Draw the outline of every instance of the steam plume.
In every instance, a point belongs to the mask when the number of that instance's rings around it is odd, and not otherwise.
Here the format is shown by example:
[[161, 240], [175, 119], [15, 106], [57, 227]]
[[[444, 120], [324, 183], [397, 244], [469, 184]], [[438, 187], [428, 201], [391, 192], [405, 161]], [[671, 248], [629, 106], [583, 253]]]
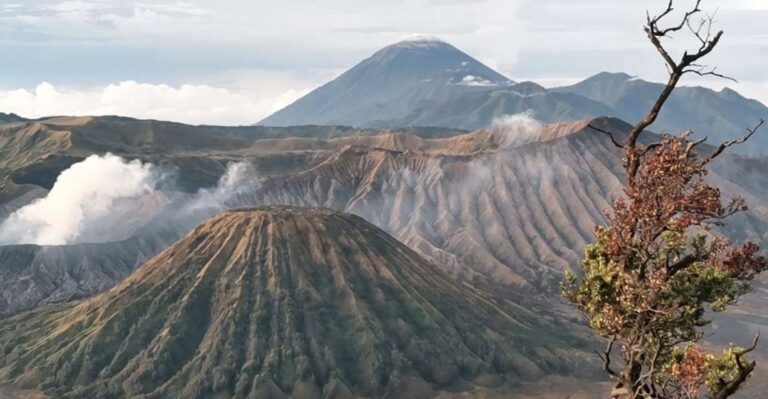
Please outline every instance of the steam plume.
[[0, 226], [0, 244], [16, 244], [27, 243], [43, 245], [59, 245], [77, 242], [80, 237], [87, 235], [89, 227], [101, 225], [109, 221], [111, 214], [119, 213], [114, 206], [126, 199], [135, 199], [151, 195], [158, 180], [158, 176], [150, 164], [144, 164], [139, 161], [128, 161], [109, 153], [103, 156], [93, 155], [63, 171], [59, 176], [47, 196], [21, 208], [12, 214]]
[[[236, 194], [242, 191], [245, 187], [243, 183], [245, 178], [253, 172], [249, 164], [241, 162], [232, 162], [227, 165], [226, 172], [222, 175], [214, 189], [200, 189], [192, 199], [185, 205], [184, 210], [189, 211], [196, 211], [200, 209], [205, 209], [226, 208], [225, 203]], [[252, 185], [247, 188], [254, 188]]]
[[526, 112], [510, 115], [505, 115], [494, 119], [492, 123], [492, 129], [499, 133], [501, 136], [500, 146], [504, 147], [511, 147], [529, 142], [542, 128], [542, 124], [534, 118], [531, 110]]
[[171, 202], [166, 195], [157, 188], [164, 176], [152, 164], [126, 160], [111, 154], [101, 156], [93, 155], [63, 171], [46, 197], [25, 206], [15, 212], [0, 225], [0, 245], [27, 244], [50, 245], [61, 245], [88, 242], [116, 241], [128, 238], [139, 228], [160, 217], [181, 218], [197, 222], [226, 207], [226, 202], [244, 188], [243, 179], [253, 171], [247, 163], [230, 163], [216, 187], [200, 190], [195, 194], [181, 199], [172, 206], [165, 207]]

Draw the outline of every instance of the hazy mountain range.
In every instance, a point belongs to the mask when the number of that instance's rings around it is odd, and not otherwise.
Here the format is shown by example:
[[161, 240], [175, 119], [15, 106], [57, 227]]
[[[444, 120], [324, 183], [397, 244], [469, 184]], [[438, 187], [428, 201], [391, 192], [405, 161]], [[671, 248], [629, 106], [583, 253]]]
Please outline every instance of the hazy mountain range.
[[[119, 117], [56, 117], [28, 120], [9, 114], [0, 117], [0, 397], [30, 392], [55, 398], [130, 397], [280, 398], [435, 397], [595, 398], [602, 392], [593, 351], [598, 345], [559, 296], [563, 271], [577, 269], [584, 248], [621, 187], [621, 152], [589, 125], [613, 131], [620, 138], [631, 126], [612, 114], [631, 121], [659, 86], [620, 74], [601, 74], [573, 86], [548, 90], [529, 82], [513, 82], [442, 41], [410, 41], [387, 47], [338, 78], [254, 127], [197, 126]], [[742, 195], [751, 207], [720, 230], [731, 237], [768, 243], [768, 158], [762, 156], [766, 134], [747, 147], [752, 157], [725, 153], [707, 177], [728, 196]], [[662, 119], [674, 128], [748, 126], [752, 117], [768, 116], [765, 107], [734, 92], [682, 87]], [[768, 292], [762, 282], [739, 306], [715, 320], [717, 344], [740, 341], [768, 324]], [[764, 398], [768, 372], [762, 361], [748, 392]], [[764, 345], [755, 356], [768, 358]]]
[[[396, 43], [379, 51], [330, 82], [258, 123], [270, 126], [314, 125], [343, 125], [375, 127], [436, 126], [473, 130], [490, 127], [497, 118], [530, 110], [538, 120], [546, 122], [604, 116], [614, 116], [631, 123], [638, 121], [650, 107], [663, 86], [619, 73], [600, 73], [572, 86], [547, 89], [533, 82], [514, 82], [445, 42], [430, 39]], [[748, 99], [729, 89], [717, 91], [701, 87], [683, 87], [674, 93], [654, 127], [659, 132], [677, 132], [690, 129], [717, 142], [738, 137], [768, 114], [768, 107], [755, 100]], [[737, 152], [753, 155], [768, 155], [768, 134], [754, 139], [753, 145], [738, 147]]]

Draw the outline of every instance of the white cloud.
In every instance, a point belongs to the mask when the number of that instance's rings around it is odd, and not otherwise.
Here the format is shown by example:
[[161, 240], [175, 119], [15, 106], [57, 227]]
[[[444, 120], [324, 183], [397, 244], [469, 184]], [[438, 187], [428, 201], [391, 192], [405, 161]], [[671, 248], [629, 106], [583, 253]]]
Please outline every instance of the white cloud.
[[50, 10], [56, 12], [62, 13], [66, 13], [77, 12], [86, 13], [107, 8], [103, 4], [92, 2], [86, 2], [78, 0], [72, 1], [65, 1], [58, 3], [42, 5], [41, 10]]
[[[446, 40], [509, 77], [524, 76], [548, 86], [562, 84], [554, 79], [561, 76], [583, 78], [604, 70], [625, 72], [651, 80], [663, 80], [666, 72], [642, 31], [646, 8], [652, 12], [664, 8], [667, 0], [638, 2], [607, 0], [418, 0], [408, 1], [340, 0], [250, 1], [140, 0], [124, 2], [113, 0], [38, 0], [0, 6], [0, 50], [16, 55], [13, 62], [0, 65], [4, 88], [24, 87], [28, 89], [44, 80], [79, 88], [129, 80], [167, 82], [177, 89], [184, 83], [224, 88], [254, 104], [324, 82], [313, 78], [310, 85], [296, 81], [283, 86], [281, 91], [244, 93], [243, 87], [218, 81], [214, 75], [251, 69], [283, 71], [302, 77], [319, 70], [345, 70], [383, 46], [411, 34], [425, 34]], [[707, 61], [729, 75], [745, 81], [768, 82], [764, 66], [767, 34], [762, 22], [768, 14], [768, 0], [704, 1], [707, 11], [720, 7], [717, 25], [727, 31], [722, 44]], [[678, 57], [684, 44], [691, 44], [689, 35], [680, 34], [670, 45]], [[679, 0], [678, 14], [694, 0]], [[749, 94], [765, 99], [768, 94]]]
[[495, 86], [496, 84], [486, 79], [472, 75], [466, 75], [462, 80], [460, 84], [467, 86], [477, 86], [481, 87], [488, 86]]
[[205, 8], [199, 7], [194, 4], [189, 2], [178, 1], [174, 3], [161, 3], [157, 4], [149, 3], [135, 3], [136, 7], [150, 9], [159, 11], [184, 15], [199, 16], [209, 15], [209, 11]]
[[176, 87], [163, 84], [149, 84], [132, 81], [124, 81], [101, 88], [86, 90], [72, 90], [60, 89], [46, 82], [37, 85], [34, 90], [21, 89], [0, 91], [0, 110], [32, 118], [56, 115], [117, 115], [148, 119], [168, 120], [192, 124], [240, 125], [253, 124], [277, 110], [289, 104], [308, 92], [308, 90], [287, 90], [282, 92], [268, 94], [262, 93], [246, 94], [219, 87], [186, 84]]
[[257, 187], [260, 183], [255, 177], [255, 171], [250, 164], [242, 162], [232, 162], [227, 165], [225, 173], [221, 176], [216, 186], [211, 189], [200, 189], [193, 198], [188, 201], [180, 210], [181, 213], [192, 212], [202, 209], [206, 209], [223, 208], [229, 199], [247, 190], [251, 190]]
[[755, 10], [768, 10], [768, 1], [764, 0], [733, 0], [726, 2], [721, 7], [738, 9]]
[[[5, 26], [8, 43], [70, 43], [88, 39], [114, 48], [151, 49], [169, 58], [192, 52], [208, 55], [206, 65], [215, 64], [222, 54], [240, 52], [239, 62], [286, 63], [317, 68], [340, 67], [397, 40], [404, 35], [421, 33], [442, 38], [471, 51], [480, 59], [510, 66], [523, 43], [514, 39], [523, 28], [516, 17], [520, 0], [439, 1], [431, 0], [415, 0], [407, 2], [331, 0], [321, 2], [304, 0], [251, 2], [239, 0], [224, 0], [217, 2], [146, 1], [142, 2], [92, 1], [82, 0], [59, 2], [42, 0], [39, 6], [26, 6], [15, 11], [11, 18], [3, 18], [0, 14], [0, 34]], [[246, 65], [228, 65], [240, 69]], [[499, 46], [499, 40], [506, 40], [503, 46]]]

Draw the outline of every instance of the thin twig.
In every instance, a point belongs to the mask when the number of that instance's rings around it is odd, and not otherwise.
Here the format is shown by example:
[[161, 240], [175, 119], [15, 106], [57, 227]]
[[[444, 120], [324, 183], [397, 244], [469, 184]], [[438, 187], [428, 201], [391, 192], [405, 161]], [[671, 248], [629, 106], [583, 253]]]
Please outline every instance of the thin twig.
[[623, 145], [616, 140], [615, 137], [612, 132], [602, 129], [591, 124], [589, 124], [588, 127], [598, 132], [602, 133], [606, 135], [610, 138], [612, 143], [617, 147], [619, 148], [623, 148]]
[[748, 140], [765, 124], [765, 120], [761, 119], [755, 127], [751, 128], [747, 128], [747, 135], [741, 138], [729, 141], [723, 143], [711, 154], [702, 160], [702, 164], [707, 164], [722, 154], [724, 150], [732, 146], [744, 143]]

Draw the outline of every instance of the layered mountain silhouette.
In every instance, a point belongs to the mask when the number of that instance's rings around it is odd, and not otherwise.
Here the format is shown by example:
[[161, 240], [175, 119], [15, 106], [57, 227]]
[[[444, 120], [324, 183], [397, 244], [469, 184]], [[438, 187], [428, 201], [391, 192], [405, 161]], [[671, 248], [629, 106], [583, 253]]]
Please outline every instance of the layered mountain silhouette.
[[268, 126], [317, 125], [344, 125], [378, 127], [417, 126], [439, 126], [466, 129], [487, 128], [495, 117], [535, 109], [541, 112], [540, 119], [545, 120], [575, 119], [595, 115], [606, 115], [610, 109], [597, 102], [567, 93], [549, 93], [542, 87], [531, 82], [516, 83], [481, 63], [448, 43], [433, 38], [400, 42], [384, 48], [340, 76], [259, 123]]
[[[5, 202], [21, 194], [18, 186], [33, 185], [50, 189], [60, 172], [91, 155], [109, 152], [130, 159], [140, 159], [169, 167], [177, 172], [181, 190], [190, 191], [214, 185], [225, 169], [227, 163], [245, 153], [253, 141], [286, 137], [320, 139], [356, 135], [362, 136], [381, 133], [382, 129], [364, 129], [340, 126], [313, 126], [282, 128], [258, 126], [232, 127], [204, 126], [192, 126], [178, 123], [110, 116], [100, 117], [53, 117], [29, 121], [23, 120], [0, 124], [0, 201]], [[440, 137], [462, 133], [456, 129], [434, 128], [418, 128], [418, 134], [427, 137]], [[414, 129], [389, 129], [393, 133], [417, 133]]]
[[[544, 122], [611, 116], [633, 123], [639, 121], [662, 90], [662, 85], [641, 80], [622, 73], [601, 73], [572, 86], [548, 89], [531, 82], [515, 83], [447, 43], [437, 40], [420, 40], [397, 43], [381, 50], [335, 79], [260, 122], [268, 126], [314, 125], [343, 125], [377, 127], [434, 126], [473, 130], [491, 127], [497, 119], [507, 115], [531, 111], [536, 118]], [[700, 87], [680, 87], [672, 96], [653, 129], [659, 132], [676, 132], [691, 129], [718, 142], [742, 136], [748, 127], [752, 127], [768, 115], [768, 107], [755, 100], [748, 99], [729, 89], [717, 91]], [[754, 139], [753, 145], [736, 148], [737, 152], [752, 155], [768, 155], [768, 134]]]
[[[735, 91], [727, 88], [717, 91], [702, 87], [680, 87], [673, 92], [667, 104], [662, 110], [654, 127], [656, 131], [674, 133], [690, 129], [703, 136], [708, 136], [710, 141], [716, 143], [745, 135], [745, 128], [755, 126], [759, 120], [768, 117], [768, 108], [758, 101], [746, 98]], [[623, 73], [601, 73], [571, 86], [553, 89], [552, 91], [574, 93], [610, 106], [612, 111], [609, 115], [633, 122], [639, 121], [652, 106], [664, 86], [658, 83], [648, 82]], [[751, 155], [768, 155], [768, 134], [756, 135], [750, 146], [735, 147], [735, 151]]]
[[320, 209], [272, 207], [229, 211], [208, 220], [111, 289], [86, 301], [39, 308], [2, 321], [0, 328], [0, 382], [23, 388], [37, 388], [56, 397], [83, 398], [133, 397], [236, 398], [353, 398], [357, 397], [428, 398], [445, 392], [481, 392], [488, 397], [511, 392], [510, 385], [573, 369], [572, 359], [580, 357], [578, 338], [556, 322], [508, 301], [499, 301], [469, 284], [460, 284], [405, 245], [359, 217]]
[[13, 113], [4, 113], [0, 112], [0, 123], [20, 122], [25, 120], [25, 119]]

